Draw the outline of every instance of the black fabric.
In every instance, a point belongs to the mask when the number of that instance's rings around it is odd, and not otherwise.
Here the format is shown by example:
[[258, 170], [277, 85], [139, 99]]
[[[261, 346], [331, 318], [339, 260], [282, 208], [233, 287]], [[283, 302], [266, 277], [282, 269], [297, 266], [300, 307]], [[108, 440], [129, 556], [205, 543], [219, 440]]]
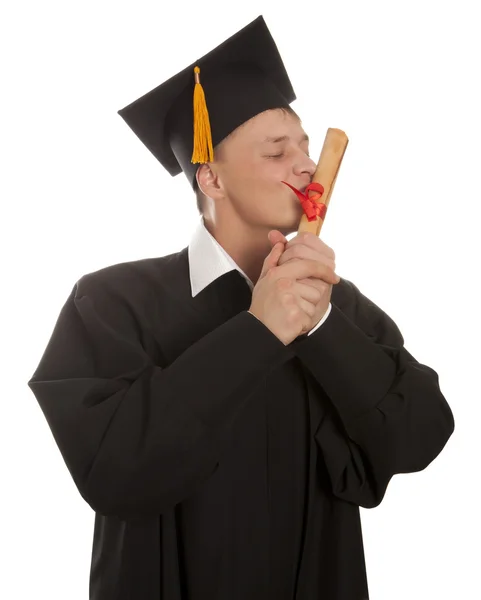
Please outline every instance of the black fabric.
[[372, 508], [381, 503], [392, 475], [423, 470], [438, 455], [455, 429], [452, 412], [439, 388], [437, 373], [408, 354], [396, 324], [347, 279], [333, 287], [331, 315], [313, 335], [286, 346], [249, 312], [251, 290], [237, 270], [225, 274], [192, 299], [188, 270], [188, 256], [187, 248], [170, 256], [115, 265], [81, 277], [66, 300], [38, 367], [28, 383], [40, 405], [79, 492], [96, 513], [90, 586], [90, 600], [365, 600], [369, 598], [359, 507]]
[[251, 118], [268, 109], [287, 107], [296, 97], [277, 47], [261, 15], [249, 24], [211, 51], [168, 80], [117, 112], [146, 146], [173, 177], [183, 171], [193, 189], [198, 164], [191, 164], [193, 148], [193, 115], [194, 67], [199, 65], [201, 83], [204, 89], [211, 127], [214, 147], [239, 126]]

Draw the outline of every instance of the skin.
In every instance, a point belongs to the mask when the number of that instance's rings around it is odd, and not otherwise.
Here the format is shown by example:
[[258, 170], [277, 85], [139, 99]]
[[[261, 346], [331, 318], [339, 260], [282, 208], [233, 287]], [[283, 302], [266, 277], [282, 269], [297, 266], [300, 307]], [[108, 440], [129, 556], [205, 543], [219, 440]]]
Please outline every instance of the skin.
[[[294, 237], [288, 242], [286, 235], [297, 231], [303, 210], [298, 198], [282, 181], [286, 181], [302, 191], [311, 181], [317, 166], [309, 156], [309, 145], [308, 138], [298, 117], [277, 109], [261, 113], [240, 126], [216, 147], [214, 162], [201, 165], [196, 174], [199, 187], [206, 197], [205, 208], [203, 217], [206, 228], [251, 280], [255, 286], [262, 272], [266, 257], [277, 243], [282, 244], [282, 253], [274, 268], [278, 268], [292, 260], [314, 260], [328, 267], [325, 278], [313, 277], [298, 280], [298, 282], [316, 288], [318, 294], [312, 321], [312, 326], [318, 323], [328, 309], [332, 291], [332, 277], [335, 272], [335, 255], [333, 250], [313, 233], [303, 233]], [[265, 139], [283, 137], [279, 142]]]
[[[196, 175], [200, 190], [207, 196], [204, 214], [204, 223], [207, 229], [246, 274], [255, 285], [261, 272], [264, 260], [272, 247], [268, 234], [274, 229], [280, 236], [276, 241], [297, 230], [303, 212], [302, 207], [294, 192], [281, 183], [282, 179], [301, 190], [311, 182], [317, 165], [309, 156], [309, 144], [306, 134], [298, 117], [277, 109], [260, 113], [236, 129], [216, 147], [214, 161], [200, 166]], [[287, 136], [285, 140], [278, 142], [264, 140], [268, 137], [277, 138]]]
[[[277, 268], [291, 261], [307, 259], [318, 263], [327, 268], [325, 276], [317, 277], [310, 277], [296, 280], [299, 283], [304, 284], [316, 289], [319, 294], [313, 304], [313, 313], [311, 317], [311, 328], [317, 324], [324, 316], [331, 300], [332, 286], [340, 282], [340, 278], [335, 271], [336, 267], [334, 251], [328, 246], [316, 235], [310, 232], [302, 232], [289, 241], [278, 231], [272, 231], [269, 235], [269, 240], [273, 248], [280, 244], [282, 253], [277, 263]], [[334, 284], [332, 278], [334, 275]]]

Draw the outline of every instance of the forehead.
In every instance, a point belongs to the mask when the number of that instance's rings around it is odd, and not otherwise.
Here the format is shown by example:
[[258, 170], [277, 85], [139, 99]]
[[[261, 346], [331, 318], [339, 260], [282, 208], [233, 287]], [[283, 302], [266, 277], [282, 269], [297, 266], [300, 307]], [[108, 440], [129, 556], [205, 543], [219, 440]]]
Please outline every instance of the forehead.
[[286, 136], [291, 137], [298, 141], [305, 135], [300, 119], [294, 114], [289, 113], [279, 109], [270, 109], [259, 114], [249, 120], [239, 127], [229, 136], [234, 144], [259, 144], [268, 143], [278, 138]]

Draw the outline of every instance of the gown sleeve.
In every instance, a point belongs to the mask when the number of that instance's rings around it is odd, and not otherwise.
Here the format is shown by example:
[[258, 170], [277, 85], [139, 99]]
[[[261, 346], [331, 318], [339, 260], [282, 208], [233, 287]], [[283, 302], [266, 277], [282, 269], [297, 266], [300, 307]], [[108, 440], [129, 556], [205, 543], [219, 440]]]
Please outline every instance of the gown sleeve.
[[405, 349], [403, 336], [394, 321], [368, 298], [351, 282], [344, 280], [343, 284], [348, 286], [348, 301], [343, 310], [333, 304], [328, 320], [312, 335], [291, 345], [302, 365], [308, 369], [328, 397], [327, 409], [331, 416], [322, 420], [315, 435], [335, 496], [366, 508], [373, 508], [381, 503], [389, 482], [394, 474], [420, 471], [427, 467], [441, 451], [454, 430], [453, 413], [440, 390], [438, 374], [430, 367], [420, 363]]
[[93, 273], [82, 277], [75, 285], [61, 310], [43, 355], [28, 385], [38, 401], [69, 471], [82, 497], [97, 513], [122, 517], [149, 514], [159, 514], [186, 498], [217, 469], [220, 457], [222, 433], [268, 373], [293, 357], [292, 351], [247, 311], [242, 311], [200, 339], [164, 368], [156, 364], [144, 347], [145, 334], [133, 308], [119, 292], [97, 277]]

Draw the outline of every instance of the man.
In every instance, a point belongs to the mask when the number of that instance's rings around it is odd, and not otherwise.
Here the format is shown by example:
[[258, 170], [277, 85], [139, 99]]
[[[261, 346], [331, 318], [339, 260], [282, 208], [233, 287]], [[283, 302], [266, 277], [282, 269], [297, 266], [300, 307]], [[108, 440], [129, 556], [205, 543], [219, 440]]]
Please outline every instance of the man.
[[[315, 172], [301, 122], [289, 107], [295, 96], [276, 47], [261, 16], [209, 54], [119, 112], [140, 139], [172, 175], [183, 172], [203, 204], [203, 216], [188, 248], [164, 257], [117, 264], [83, 276], [75, 285], [62, 309], [47, 348], [29, 384], [41, 406], [79, 492], [96, 512], [90, 587], [91, 600], [367, 600], [368, 592], [359, 509], [378, 506], [393, 474], [423, 470], [439, 455], [454, 429], [453, 415], [439, 388], [437, 372], [410, 356], [397, 325], [352, 283], [335, 275], [334, 252], [314, 235], [297, 236], [288, 243], [284, 236], [296, 230], [302, 212], [294, 194], [282, 181], [303, 189]], [[198, 125], [206, 116], [192, 99], [202, 97], [192, 78], [198, 64], [211, 126], [204, 128], [215, 157], [192, 163], [200, 139]]]

